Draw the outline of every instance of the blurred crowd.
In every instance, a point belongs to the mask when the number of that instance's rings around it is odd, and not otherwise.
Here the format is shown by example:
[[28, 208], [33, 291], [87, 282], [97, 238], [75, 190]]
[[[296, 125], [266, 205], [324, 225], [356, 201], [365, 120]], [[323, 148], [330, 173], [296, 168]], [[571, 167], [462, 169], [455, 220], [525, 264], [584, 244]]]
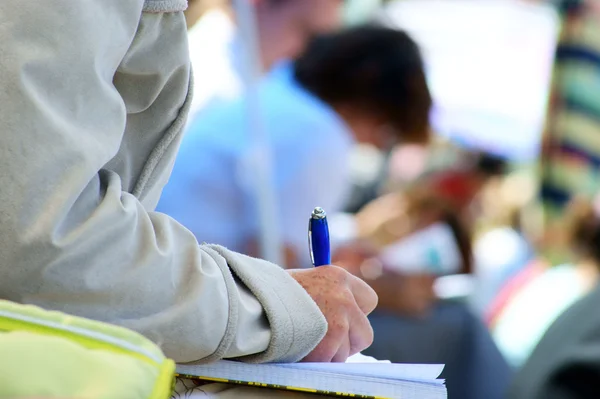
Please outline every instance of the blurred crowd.
[[[370, 317], [376, 337], [367, 354], [394, 362], [447, 364], [444, 371], [450, 399], [537, 398], [600, 398], [600, 317], [595, 309], [600, 293], [597, 283], [600, 260], [600, 89], [600, 8], [594, 0], [506, 1], [515, 6], [552, 7], [561, 25], [553, 60], [551, 92], [538, 158], [523, 162], [484, 147], [466, 145], [438, 133], [429, 119], [436, 101], [428, 82], [425, 53], [414, 36], [385, 18], [385, 9], [398, 2], [321, 0], [256, 0], [251, 2], [256, 22], [256, 54], [251, 54], [253, 42], [240, 34], [233, 2], [225, 0], [190, 0], [187, 13], [190, 52], [194, 69], [194, 101], [181, 151], [157, 209], [186, 225], [200, 241], [213, 242], [259, 257], [260, 220], [257, 216], [252, 128], [263, 127], [272, 158], [270, 182], [276, 201], [275, 214], [286, 268], [310, 266], [306, 241], [307, 217], [316, 205], [328, 211], [334, 252], [333, 262], [367, 281], [379, 295], [379, 306]], [[253, 55], [258, 58], [260, 77], [248, 70]], [[251, 102], [256, 102], [257, 124], [248, 123]]]

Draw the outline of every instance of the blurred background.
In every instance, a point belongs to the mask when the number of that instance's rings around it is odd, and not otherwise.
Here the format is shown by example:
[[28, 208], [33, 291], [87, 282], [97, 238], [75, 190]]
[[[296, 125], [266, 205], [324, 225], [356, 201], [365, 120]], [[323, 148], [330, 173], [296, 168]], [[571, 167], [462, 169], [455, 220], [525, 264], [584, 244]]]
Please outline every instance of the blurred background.
[[[189, 7], [190, 52], [195, 72], [195, 98], [182, 151], [158, 209], [171, 214], [192, 229], [200, 241], [212, 241], [291, 267], [308, 267], [306, 229], [312, 207], [321, 206], [328, 212], [336, 263], [368, 281], [380, 295], [380, 305], [371, 318], [377, 338], [367, 354], [401, 363], [445, 363], [449, 398], [507, 398], [512, 381], [519, 378], [547, 329], [573, 304], [595, 289], [600, 258], [600, 229], [596, 196], [600, 183], [600, 14], [594, 1], [456, 0], [193, 0]], [[200, 198], [195, 197], [198, 186], [204, 187]]]

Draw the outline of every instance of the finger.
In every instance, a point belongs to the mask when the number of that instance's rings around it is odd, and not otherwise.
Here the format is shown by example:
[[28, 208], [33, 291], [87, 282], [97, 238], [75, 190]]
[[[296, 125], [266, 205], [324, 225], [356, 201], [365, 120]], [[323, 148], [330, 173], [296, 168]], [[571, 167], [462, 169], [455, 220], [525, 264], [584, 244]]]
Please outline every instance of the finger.
[[378, 297], [374, 290], [366, 283], [358, 277], [354, 276], [350, 276], [348, 282], [350, 288], [357, 304], [362, 312], [366, 315], [370, 314], [376, 307], [378, 302]]
[[327, 363], [332, 361], [331, 360], [335, 355], [337, 351], [331, 347], [328, 339], [324, 339], [312, 352], [302, 359], [302, 362], [323, 362]]
[[349, 335], [347, 335], [342, 341], [335, 355], [332, 357], [331, 362], [336, 363], [341, 363], [345, 362], [350, 355], [351, 347], [351, 345]]
[[372, 344], [374, 337], [373, 329], [367, 317], [362, 312], [356, 311], [354, 314], [350, 324], [349, 339], [350, 343], [349, 356], [351, 356], [362, 351], [367, 348]]
[[[345, 342], [349, 342], [349, 318], [345, 314], [342, 318], [338, 316], [328, 321], [328, 329], [326, 335], [321, 342], [308, 356], [302, 360], [306, 362], [331, 362]], [[356, 309], [355, 313], [359, 313], [359, 309]]]

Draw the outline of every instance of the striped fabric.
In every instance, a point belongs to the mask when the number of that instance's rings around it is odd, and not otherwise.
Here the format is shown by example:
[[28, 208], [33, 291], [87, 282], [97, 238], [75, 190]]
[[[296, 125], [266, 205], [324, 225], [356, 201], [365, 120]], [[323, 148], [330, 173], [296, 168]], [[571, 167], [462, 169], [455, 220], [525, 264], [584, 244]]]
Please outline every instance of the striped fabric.
[[561, 211], [573, 194], [594, 195], [600, 187], [600, 10], [589, 1], [563, 1], [562, 8], [564, 23], [556, 56], [552, 96], [547, 127], [542, 154], [542, 198], [550, 210]]
[[567, 203], [575, 194], [590, 198], [600, 190], [600, 7], [597, 0], [562, 0], [559, 7], [563, 20], [563, 26], [556, 55], [553, 84], [546, 130], [544, 136], [541, 159], [541, 196], [547, 229], [551, 229], [563, 214]]

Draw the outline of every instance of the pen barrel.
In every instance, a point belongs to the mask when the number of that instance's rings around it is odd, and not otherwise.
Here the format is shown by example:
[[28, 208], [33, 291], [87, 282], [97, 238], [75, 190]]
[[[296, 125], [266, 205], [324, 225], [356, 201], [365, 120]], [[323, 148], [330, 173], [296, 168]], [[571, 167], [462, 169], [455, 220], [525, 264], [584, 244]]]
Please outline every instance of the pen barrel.
[[319, 219], [315, 218], [311, 218], [310, 221], [309, 236], [310, 234], [309, 240], [312, 259], [314, 266], [322, 266], [331, 264], [330, 241], [328, 225], [326, 218]]

